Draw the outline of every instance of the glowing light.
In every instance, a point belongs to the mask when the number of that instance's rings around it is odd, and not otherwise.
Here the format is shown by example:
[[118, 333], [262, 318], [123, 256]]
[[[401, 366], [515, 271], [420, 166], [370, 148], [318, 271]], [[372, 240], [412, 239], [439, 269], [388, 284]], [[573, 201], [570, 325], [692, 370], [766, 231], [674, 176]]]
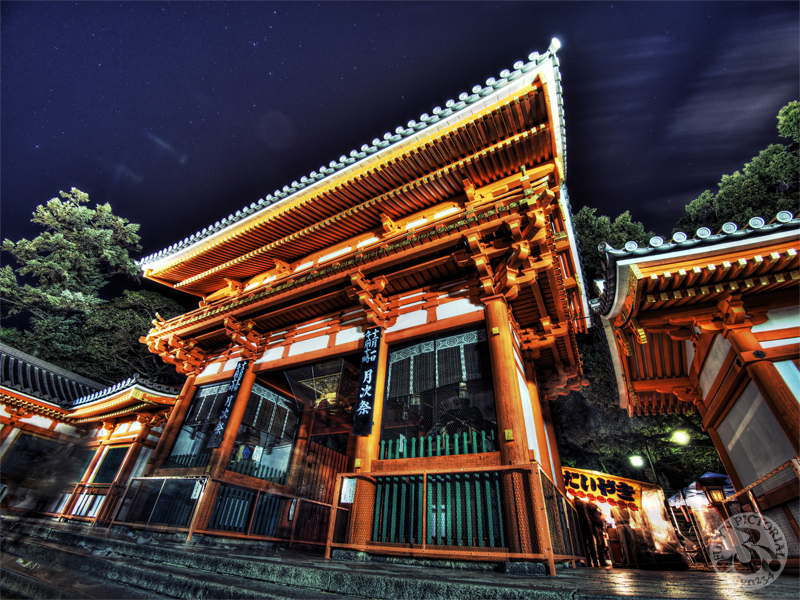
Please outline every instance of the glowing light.
[[436, 213], [434, 216], [434, 221], [444, 217], [459, 211], [459, 209], [456, 205]]
[[553, 39], [552, 37], [551, 43], [547, 51], [554, 52], [558, 51], [561, 47], [561, 43], [559, 39], [554, 37]]
[[294, 272], [298, 272], [305, 269], [309, 268], [314, 265], [313, 261], [309, 261], [309, 262], [304, 263], [296, 267]]
[[675, 443], [685, 445], [690, 442], [690, 436], [684, 431], [679, 430], [672, 433], [671, 440]]
[[317, 262], [322, 263], [335, 258], [344, 254], [351, 251], [351, 246], [347, 246], [323, 256]]
[[380, 240], [379, 239], [378, 237], [373, 236], [367, 239], [363, 240], [357, 244], [357, 248], [360, 248], [370, 244], [372, 244]]
[[410, 222], [405, 225], [405, 230], [413, 229], [414, 228], [418, 226], [426, 224], [428, 222], [427, 218], [423, 218]]
[[630, 457], [629, 458], [630, 462], [632, 466], [639, 468], [644, 466], [644, 460], [641, 456], [635, 455]]

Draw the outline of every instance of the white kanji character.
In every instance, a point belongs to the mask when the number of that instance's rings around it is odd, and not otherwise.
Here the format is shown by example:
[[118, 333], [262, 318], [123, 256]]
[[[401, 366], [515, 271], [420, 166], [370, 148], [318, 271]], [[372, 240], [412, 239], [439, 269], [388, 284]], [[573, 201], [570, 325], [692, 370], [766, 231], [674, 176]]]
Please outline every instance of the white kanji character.
[[374, 362], [376, 359], [376, 350], [365, 350], [364, 354], [362, 358], [362, 363], [366, 362], [367, 363]]
[[370, 404], [366, 401], [362, 400], [356, 409], [356, 415], [361, 415], [361, 416], [369, 414], [371, 408]]
[[364, 372], [362, 383], [368, 384], [372, 384], [372, 379], [373, 369], [369, 369]]
[[368, 397], [372, 394], [372, 386], [370, 385], [365, 385], [361, 390], [359, 396], [359, 398], [363, 398]]

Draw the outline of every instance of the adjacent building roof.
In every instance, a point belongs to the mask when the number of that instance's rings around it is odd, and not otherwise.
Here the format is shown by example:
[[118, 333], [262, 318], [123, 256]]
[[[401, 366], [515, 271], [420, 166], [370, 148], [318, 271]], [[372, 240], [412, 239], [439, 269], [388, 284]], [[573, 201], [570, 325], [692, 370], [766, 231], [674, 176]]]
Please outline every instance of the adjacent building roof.
[[66, 370], [6, 345], [0, 343], [0, 397], [6, 402], [29, 411], [69, 423], [80, 423], [117, 417], [139, 411], [149, 412], [174, 403], [180, 389], [176, 387], [160, 385], [140, 378], [138, 374], [112, 386], [107, 386]]
[[0, 386], [12, 389], [37, 399], [56, 404], [62, 407], [69, 407], [81, 398], [103, 389], [104, 385], [56, 366], [4, 344], [0, 344]]
[[634, 415], [692, 410], [698, 394], [694, 380], [690, 377], [692, 350], [687, 345], [695, 333], [693, 321], [715, 313], [718, 302], [737, 293], [750, 311], [766, 302], [764, 309], [797, 301], [797, 287], [800, 282], [798, 246], [800, 239], [800, 220], [784, 210], [768, 223], [760, 217], [753, 217], [741, 231], [734, 223], [726, 223], [716, 235], [704, 226], [691, 239], [684, 233], [678, 231], [668, 243], [657, 237], [650, 240], [649, 247], [641, 248], [634, 242], [628, 242], [623, 249], [617, 250], [604, 243], [599, 248], [605, 252], [607, 265], [603, 279], [595, 282], [601, 296], [591, 304], [595, 314], [600, 317], [611, 354], [621, 406]]

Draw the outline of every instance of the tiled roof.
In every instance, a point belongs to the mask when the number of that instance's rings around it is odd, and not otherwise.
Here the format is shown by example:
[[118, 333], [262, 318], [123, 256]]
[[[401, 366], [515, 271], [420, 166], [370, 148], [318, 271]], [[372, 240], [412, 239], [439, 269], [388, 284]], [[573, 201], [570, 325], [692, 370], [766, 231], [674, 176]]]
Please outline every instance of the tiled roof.
[[707, 227], [700, 227], [691, 238], [684, 232], [676, 232], [668, 242], [657, 236], [650, 239], [649, 246], [640, 248], [636, 241], [628, 241], [622, 249], [616, 249], [606, 242], [601, 243], [597, 249], [605, 253], [606, 267], [603, 277], [599, 302], [592, 304], [594, 310], [601, 315], [607, 314], [611, 308], [614, 301], [616, 288], [617, 262], [625, 259], [650, 257], [683, 252], [751, 238], [757, 236], [763, 236], [788, 229], [800, 227], [800, 218], [795, 218], [790, 211], [780, 211], [769, 224], [762, 217], [752, 217], [743, 229], [739, 229], [736, 223], [730, 222], [723, 225], [720, 231], [715, 234]]
[[178, 395], [179, 388], [157, 384], [140, 378], [138, 374], [121, 382], [109, 387], [51, 364], [6, 345], [0, 343], [0, 386], [23, 393], [34, 398], [54, 404], [64, 409], [69, 409], [111, 396], [128, 387], [137, 386], [161, 395]]
[[103, 388], [102, 384], [63, 369], [8, 346], [0, 343], [0, 385], [65, 408], [70, 406], [81, 397], [95, 392]]
[[181, 241], [138, 261], [139, 265], [143, 266], [179, 252], [246, 218], [288, 198], [304, 189], [341, 171], [368, 157], [427, 129], [506, 87], [550, 58], [553, 62], [562, 148], [564, 154], [563, 165], [566, 178], [566, 148], [561, 80], [556, 53], [561, 43], [554, 39], [548, 51], [541, 55], [537, 52], [531, 53], [527, 62], [517, 61], [511, 70], [506, 69], [500, 72], [499, 78], [489, 78], [484, 85], [475, 85], [470, 92], [462, 92], [456, 100], [448, 100], [443, 108], [436, 106], [431, 114], [425, 113], [416, 120], [411, 120], [404, 126], [397, 126], [395, 131], [385, 133], [382, 138], [374, 138], [370, 144], [364, 144], [360, 147], [301, 178], [235, 212]]
[[142, 378], [138, 374], [134, 374], [133, 376], [112, 386], [96, 392], [78, 398], [72, 403], [71, 407], [75, 407], [112, 396], [122, 390], [135, 386], [139, 387], [158, 394], [173, 396], [177, 396], [180, 391], [179, 387], [161, 385]]

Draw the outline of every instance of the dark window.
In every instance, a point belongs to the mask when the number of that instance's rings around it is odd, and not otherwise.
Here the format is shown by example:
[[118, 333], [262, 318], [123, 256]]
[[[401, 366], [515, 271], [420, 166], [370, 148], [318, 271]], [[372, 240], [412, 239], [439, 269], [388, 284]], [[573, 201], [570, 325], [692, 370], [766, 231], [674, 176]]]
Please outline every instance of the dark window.
[[207, 465], [210, 459], [211, 451], [207, 446], [211, 435], [218, 422], [222, 404], [226, 398], [230, 383], [224, 383], [202, 387], [197, 390], [170, 455], [165, 461], [161, 468], [182, 468], [203, 467]]
[[128, 451], [129, 446], [109, 448], [103, 458], [100, 466], [92, 479], [92, 483], [97, 483], [104, 484], [113, 482], [118, 471]]
[[[458, 453], [474, 453], [494, 449], [494, 438], [496, 434], [496, 419], [492, 380], [486, 331], [482, 330], [453, 334], [392, 348], [388, 357], [387, 390], [383, 411], [381, 458], [389, 458], [389, 442], [393, 443], [391, 457], [411, 456], [410, 440], [414, 440], [414, 456], [420, 456], [419, 446], [424, 445], [423, 456], [429, 456], [428, 445], [430, 438], [434, 454], [455, 453], [458, 443]], [[440, 447], [436, 449], [438, 435]]]
[[293, 400], [288, 399], [255, 382], [252, 389], [238, 433], [228, 467], [229, 470], [280, 483], [285, 483], [296, 431], [298, 424], [297, 408]]

